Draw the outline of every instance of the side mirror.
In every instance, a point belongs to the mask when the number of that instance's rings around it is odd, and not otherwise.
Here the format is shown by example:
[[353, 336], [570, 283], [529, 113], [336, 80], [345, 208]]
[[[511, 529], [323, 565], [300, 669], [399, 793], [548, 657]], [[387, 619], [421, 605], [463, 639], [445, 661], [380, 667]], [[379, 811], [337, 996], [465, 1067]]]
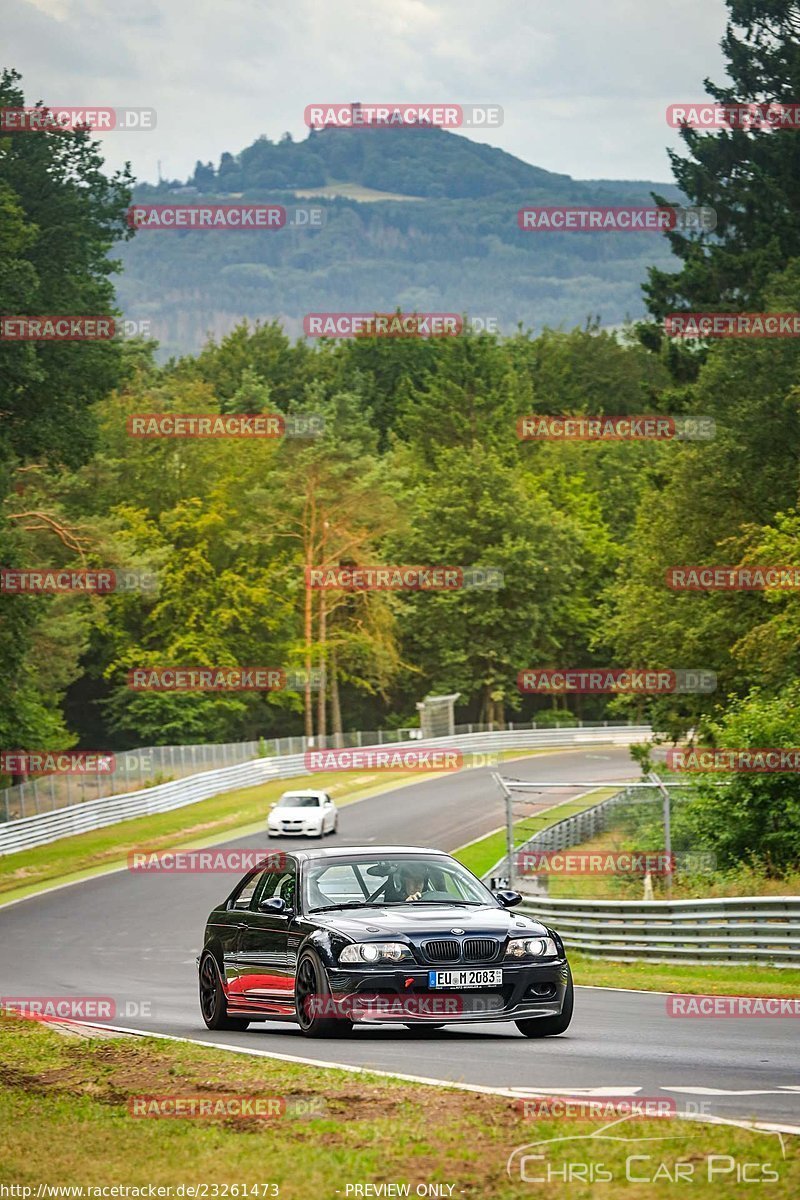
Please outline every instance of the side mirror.
[[275, 913], [288, 914], [290, 910], [285, 900], [280, 897], [273, 897], [260, 901], [258, 907], [259, 911], [266, 913]]
[[508, 889], [495, 892], [494, 894], [496, 898], [504, 908], [510, 908], [516, 906], [522, 901], [522, 897], [520, 893], [516, 891]]

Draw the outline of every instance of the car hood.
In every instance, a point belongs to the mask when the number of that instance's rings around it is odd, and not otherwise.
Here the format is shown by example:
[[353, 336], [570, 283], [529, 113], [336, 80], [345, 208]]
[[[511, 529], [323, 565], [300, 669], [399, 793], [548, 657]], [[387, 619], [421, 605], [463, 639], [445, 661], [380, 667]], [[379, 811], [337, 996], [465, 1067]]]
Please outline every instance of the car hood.
[[321, 925], [329, 926], [356, 940], [382, 935], [398, 934], [413, 937], [423, 934], [446, 936], [456, 929], [470, 935], [503, 936], [509, 933], [530, 934], [534, 936], [546, 936], [545, 927], [539, 922], [520, 914], [490, 906], [475, 908], [416, 903], [405, 906], [390, 906], [360, 910], [344, 910], [308, 914], [312, 919]]
[[274, 807], [268, 814], [272, 816], [284, 817], [288, 816], [294, 819], [318, 816], [322, 813], [321, 807], [299, 806], [287, 806]]

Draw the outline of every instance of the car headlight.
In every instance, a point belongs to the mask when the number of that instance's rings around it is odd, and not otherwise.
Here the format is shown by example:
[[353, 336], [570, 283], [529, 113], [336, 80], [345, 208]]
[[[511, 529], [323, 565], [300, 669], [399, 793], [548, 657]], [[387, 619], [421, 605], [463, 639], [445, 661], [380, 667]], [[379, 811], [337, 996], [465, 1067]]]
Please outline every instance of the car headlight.
[[534, 938], [514, 938], [509, 941], [506, 949], [505, 958], [518, 959], [533, 957], [554, 957], [558, 955], [558, 951], [552, 938]]
[[367, 942], [351, 944], [345, 947], [339, 956], [339, 963], [372, 963], [384, 961], [396, 962], [413, 960], [413, 956], [409, 947], [403, 943], [393, 942]]

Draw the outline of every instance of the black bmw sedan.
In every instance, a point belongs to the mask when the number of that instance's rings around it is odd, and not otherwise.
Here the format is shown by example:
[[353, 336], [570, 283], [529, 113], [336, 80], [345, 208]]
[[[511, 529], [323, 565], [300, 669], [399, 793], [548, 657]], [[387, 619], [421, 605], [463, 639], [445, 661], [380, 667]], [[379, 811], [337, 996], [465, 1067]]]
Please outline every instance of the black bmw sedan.
[[563, 1033], [571, 1022], [574, 986], [559, 934], [530, 918], [508, 911], [522, 899], [517, 892], [491, 892], [451, 855], [431, 849], [388, 847], [350, 847], [272, 854], [245, 876], [208, 918], [202, 953], [198, 960], [201, 1012], [209, 1029], [245, 1029], [253, 1020], [294, 1019], [307, 1036], [335, 1036], [349, 1033], [355, 1022], [393, 1022], [436, 1029], [451, 1022], [513, 1021], [524, 1035], [537, 1038]]

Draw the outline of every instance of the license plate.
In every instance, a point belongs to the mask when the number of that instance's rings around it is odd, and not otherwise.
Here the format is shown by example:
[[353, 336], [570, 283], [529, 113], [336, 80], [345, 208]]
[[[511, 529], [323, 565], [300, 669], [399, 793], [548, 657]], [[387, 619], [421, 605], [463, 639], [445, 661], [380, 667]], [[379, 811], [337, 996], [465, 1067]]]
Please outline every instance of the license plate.
[[502, 969], [480, 969], [445, 971], [429, 971], [429, 988], [473, 988], [489, 986], [498, 986], [502, 984]]

